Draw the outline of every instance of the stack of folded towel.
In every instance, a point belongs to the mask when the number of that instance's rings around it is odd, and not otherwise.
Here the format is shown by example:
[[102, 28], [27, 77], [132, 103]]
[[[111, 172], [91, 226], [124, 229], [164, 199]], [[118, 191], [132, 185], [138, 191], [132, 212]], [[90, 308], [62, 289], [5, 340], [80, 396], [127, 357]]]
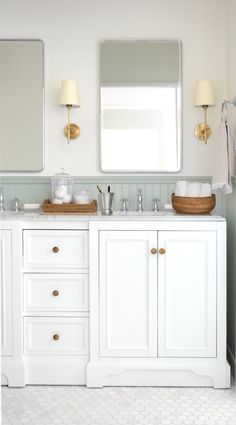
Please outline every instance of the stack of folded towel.
[[189, 197], [207, 197], [212, 196], [212, 191], [211, 184], [207, 183], [193, 182], [182, 181], [178, 181], [176, 184], [175, 194], [176, 196]]

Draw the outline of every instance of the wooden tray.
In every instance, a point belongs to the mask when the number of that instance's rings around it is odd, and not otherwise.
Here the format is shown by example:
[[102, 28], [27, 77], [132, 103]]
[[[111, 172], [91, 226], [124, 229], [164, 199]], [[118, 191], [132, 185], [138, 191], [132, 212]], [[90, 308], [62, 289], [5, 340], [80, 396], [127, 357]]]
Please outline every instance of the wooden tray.
[[43, 203], [41, 207], [43, 212], [45, 213], [54, 214], [65, 214], [69, 213], [74, 214], [85, 214], [96, 213], [97, 211], [97, 201], [93, 200], [91, 204], [77, 204], [73, 203], [65, 204], [52, 204], [50, 200], [46, 199]]
[[180, 213], [191, 214], [205, 214], [210, 212], [214, 209], [216, 202], [215, 195], [213, 194], [212, 196], [206, 197], [184, 197], [176, 196], [173, 192], [172, 197], [172, 205], [175, 210], [176, 211]]

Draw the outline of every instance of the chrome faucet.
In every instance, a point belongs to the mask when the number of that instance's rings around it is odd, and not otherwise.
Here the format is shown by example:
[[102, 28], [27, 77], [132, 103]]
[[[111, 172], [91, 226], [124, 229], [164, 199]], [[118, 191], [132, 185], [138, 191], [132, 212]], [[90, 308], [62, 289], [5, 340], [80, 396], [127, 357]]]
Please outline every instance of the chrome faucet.
[[16, 197], [13, 201], [14, 208], [16, 213], [18, 213], [20, 208], [20, 203], [21, 201], [17, 198]]
[[0, 213], [3, 213], [5, 211], [4, 206], [4, 194], [2, 189], [0, 187]]
[[128, 205], [127, 207], [128, 199], [129, 198], [122, 198], [121, 201], [122, 205], [121, 206], [121, 212], [125, 212], [124, 213], [128, 211]]
[[152, 211], [157, 212], [159, 211], [159, 205], [160, 199], [158, 198], [153, 198], [153, 207]]
[[135, 209], [139, 212], [142, 212], [143, 210], [143, 206], [142, 204], [143, 200], [143, 196], [142, 191], [139, 187], [137, 194], [137, 209]]

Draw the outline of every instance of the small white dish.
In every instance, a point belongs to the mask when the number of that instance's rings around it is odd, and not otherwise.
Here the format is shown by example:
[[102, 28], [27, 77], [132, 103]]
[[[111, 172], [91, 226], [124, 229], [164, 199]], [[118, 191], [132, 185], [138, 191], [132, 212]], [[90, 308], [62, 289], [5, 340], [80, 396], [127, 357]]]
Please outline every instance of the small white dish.
[[80, 191], [82, 192], [76, 193], [74, 195], [74, 202], [77, 204], [91, 204], [92, 201], [90, 193], [89, 193], [85, 191]]

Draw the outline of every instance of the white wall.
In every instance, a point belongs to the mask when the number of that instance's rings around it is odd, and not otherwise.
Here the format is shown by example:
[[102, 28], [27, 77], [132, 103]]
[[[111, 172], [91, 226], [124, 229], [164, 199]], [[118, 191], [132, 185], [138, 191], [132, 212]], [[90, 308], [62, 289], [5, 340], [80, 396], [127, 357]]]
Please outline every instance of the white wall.
[[[73, 175], [95, 176], [101, 174], [99, 170], [99, 127], [98, 123], [99, 45], [100, 39], [113, 38], [178, 38], [182, 41], [183, 55], [183, 175], [211, 175], [212, 157], [214, 153], [214, 139], [216, 135], [220, 107], [210, 108], [208, 117], [214, 133], [207, 146], [201, 144], [193, 135], [195, 125], [202, 120], [202, 110], [193, 107], [194, 86], [198, 79], [213, 79], [219, 104], [226, 94], [226, 48], [225, 0], [90, 0], [67, 0], [63, 2], [59, 0], [8, 0], [1, 3], [0, 18], [0, 38], [41, 38], [45, 43], [45, 87], [46, 91], [45, 110], [46, 168], [40, 175], [52, 175], [62, 166]], [[79, 81], [81, 96], [81, 108], [73, 111], [72, 120], [78, 121], [81, 128], [80, 140], [68, 146], [62, 132], [66, 121], [66, 110], [57, 106], [59, 87], [62, 79], [75, 79]]]
[[[227, 14], [226, 16], [227, 20], [227, 35], [226, 46], [227, 60], [226, 64], [227, 68], [226, 70], [227, 84], [227, 99], [232, 99], [236, 97], [236, 42], [235, 44], [236, 36], [236, 29], [235, 25], [236, 11], [236, 4], [235, 0], [227, 0], [227, 10], [226, 8]], [[236, 144], [235, 140], [236, 136], [236, 107], [229, 105], [228, 108], [230, 129], [231, 133], [232, 147], [234, 160], [232, 165], [233, 171], [234, 176], [236, 172], [236, 165], [235, 148]]]

